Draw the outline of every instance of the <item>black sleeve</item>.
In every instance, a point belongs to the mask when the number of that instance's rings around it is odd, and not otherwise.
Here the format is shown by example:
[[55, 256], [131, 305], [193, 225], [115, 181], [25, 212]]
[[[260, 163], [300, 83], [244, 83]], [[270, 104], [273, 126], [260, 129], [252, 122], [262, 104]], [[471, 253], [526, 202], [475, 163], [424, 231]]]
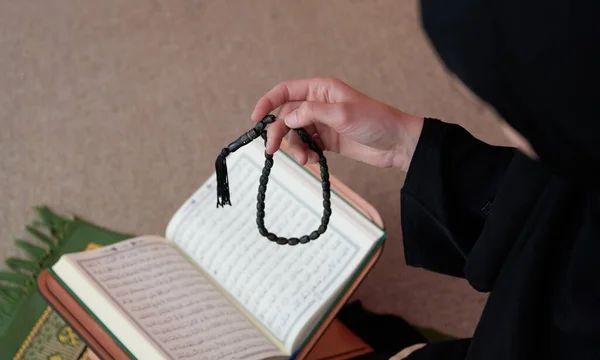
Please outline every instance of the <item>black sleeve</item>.
[[514, 148], [493, 146], [476, 139], [462, 127], [427, 117], [401, 193], [401, 206], [402, 228], [405, 256], [407, 264], [454, 276], [464, 277], [464, 267], [466, 259], [483, 226], [485, 219], [493, 204], [494, 198], [505, 171], [515, 152]]

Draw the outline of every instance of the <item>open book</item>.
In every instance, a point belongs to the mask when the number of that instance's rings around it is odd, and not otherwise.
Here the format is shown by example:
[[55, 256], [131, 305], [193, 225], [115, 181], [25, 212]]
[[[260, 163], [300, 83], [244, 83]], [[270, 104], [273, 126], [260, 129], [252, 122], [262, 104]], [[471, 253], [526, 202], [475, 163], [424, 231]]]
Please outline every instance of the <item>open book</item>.
[[[333, 191], [331, 199], [333, 211], [327, 231], [317, 240], [294, 246], [282, 246], [269, 241], [258, 233], [255, 220], [257, 187], [262, 168], [264, 148], [257, 140], [228, 157], [229, 179], [233, 207], [216, 208], [215, 175], [211, 177], [180, 207], [168, 224], [165, 237], [151, 235], [139, 237], [96, 250], [64, 255], [49, 271], [133, 359], [254, 359], [289, 358], [303, 347], [337, 300], [382, 244], [385, 233]], [[285, 237], [298, 236], [312, 232], [320, 224], [322, 196], [318, 179], [279, 151], [275, 156], [266, 198], [265, 223], [272, 232]]]

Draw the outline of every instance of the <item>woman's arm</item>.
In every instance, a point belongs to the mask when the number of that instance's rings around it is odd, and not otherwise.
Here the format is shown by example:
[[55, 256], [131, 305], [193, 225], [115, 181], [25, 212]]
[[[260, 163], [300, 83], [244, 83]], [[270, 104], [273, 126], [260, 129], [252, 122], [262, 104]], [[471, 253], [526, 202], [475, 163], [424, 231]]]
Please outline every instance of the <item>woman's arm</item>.
[[[408, 171], [407, 180], [402, 193], [403, 230], [407, 263], [462, 277], [465, 258], [478, 235], [487, 214], [493, 203], [495, 193], [504, 171], [514, 152], [513, 148], [494, 147], [477, 140], [461, 127], [408, 114], [371, 98], [336, 79], [315, 78], [281, 82], [258, 100], [251, 118], [256, 121], [277, 108], [279, 120], [268, 127], [267, 152], [272, 153], [278, 149], [283, 137], [293, 128], [303, 127], [319, 141], [324, 149], [380, 167], [398, 167]], [[316, 157], [292, 131], [289, 135], [289, 149], [293, 157], [302, 164], [316, 161]]]
[[457, 125], [445, 123], [435, 119], [425, 119], [422, 132], [410, 165], [405, 184], [401, 192], [401, 206], [402, 228], [406, 261], [408, 265], [426, 268], [430, 270], [455, 276], [464, 277], [463, 270], [466, 258], [478, 237], [487, 216], [493, 207], [496, 192], [503, 178], [504, 173], [515, 152], [514, 148], [493, 146], [476, 139], [463, 128]]

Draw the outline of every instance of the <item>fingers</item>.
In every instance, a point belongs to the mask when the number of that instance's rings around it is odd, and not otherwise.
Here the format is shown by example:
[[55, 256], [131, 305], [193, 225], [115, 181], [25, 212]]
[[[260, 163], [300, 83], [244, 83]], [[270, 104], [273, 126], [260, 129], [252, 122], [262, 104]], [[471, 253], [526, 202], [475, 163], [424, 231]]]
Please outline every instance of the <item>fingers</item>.
[[[284, 137], [288, 136], [288, 150], [297, 161], [302, 164], [305, 164], [306, 162], [315, 158], [314, 156], [309, 156], [310, 151], [306, 145], [300, 139], [295, 132], [290, 132], [288, 127], [281, 121], [277, 121], [269, 126], [267, 134], [267, 144], [266, 149], [267, 153], [272, 154], [278, 150]], [[277, 115], [278, 119], [281, 119], [300, 107], [304, 103], [299, 101], [294, 101], [283, 104], [280, 108]], [[316, 130], [312, 124], [308, 124], [306, 128], [310, 134], [315, 134]], [[293, 155], [294, 153], [298, 156]]]
[[320, 123], [328, 126], [339, 132], [343, 131], [348, 125], [348, 106], [342, 103], [336, 104], [329, 104], [317, 102], [307, 102], [302, 102], [302, 105], [287, 115], [284, 119], [285, 124], [290, 128], [295, 128], [306, 127], [315, 123]]
[[[309, 148], [308, 144], [302, 142], [302, 145], [306, 151], [307, 157], [306, 163], [311, 164], [317, 163], [319, 159], [318, 154]], [[326, 149], [320, 138], [319, 134], [316, 129], [315, 125], [310, 125], [305, 128], [309, 134], [312, 134], [312, 138], [319, 146], [322, 150]]]
[[316, 153], [312, 151], [308, 150], [308, 156], [307, 163], [310, 164], [314, 164], [318, 162], [319, 161], [319, 157], [318, 157], [317, 153]]
[[[271, 125], [269, 132], [274, 132], [274, 135], [269, 134], [269, 140], [267, 146], [267, 152], [275, 151], [278, 149], [282, 139], [289, 130], [290, 127], [295, 128], [303, 127], [308, 131], [322, 148], [325, 149], [324, 145], [316, 130], [316, 123], [324, 124], [339, 132], [343, 131], [348, 125], [348, 114], [349, 110], [347, 105], [341, 103], [337, 104], [329, 104], [317, 102], [295, 102], [293, 103], [286, 103], [280, 110], [279, 115], [284, 114], [284, 122], [288, 125], [283, 128], [281, 126], [283, 122], [279, 121]], [[309, 149], [307, 145], [303, 143], [295, 132], [288, 133], [288, 151], [293, 158], [299, 163], [303, 165], [307, 163], [314, 163], [318, 162], [318, 155]]]
[[290, 131], [287, 136], [288, 144], [288, 152], [298, 163], [302, 165], [306, 164], [308, 157], [308, 150], [307, 148], [298, 135], [295, 131]]
[[[311, 150], [309, 148], [307, 144], [303, 142], [295, 131], [290, 131], [287, 136], [288, 144], [288, 148], [287, 152], [301, 165], [317, 163], [319, 159], [318, 154]], [[312, 136], [319, 144], [323, 149], [323, 146], [319, 141], [318, 133]]]
[[424, 343], [418, 343], [403, 349], [402, 351], [393, 356], [390, 360], [401, 360], [406, 358], [415, 351], [422, 348], [427, 345]]
[[[313, 151], [309, 148], [308, 144], [304, 143], [299, 136], [295, 131], [290, 131], [287, 136], [288, 142], [288, 151], [297, 162], [303, 165], [308, 164], [313, 164], [318, 162], [319, 158], [318, 154]], [[318, 133], [314, 133], [313, 138], [317, 143], [321, 149], [326, 150], [320, 138]], [[310, 133], [316, 131], [313, 126], [305, 128]]]
[[258, 101], [252, 113], [251, 118], [256, 121], [260, 120], [263, 117], [280, 106], [287, 102], [297, 100], [305, 100], [309, 92], [308, 80], [297, 80], [295, 81], [288, 81], [279, 83], [262, 97]]
[[308, 79], [285, 81], [278, 84], [258, 100], [251, 117], [255, 121], [257, 121], [278, 107], [290, 101], [306, 101], [335, 102], [339, 101], [348, 96], [354, 95], [357, 92], [337, 79], [325, 78], [313, 78]]
[[[287, 151], [296, 161], [302, 165], [306, 164], [306, 150], [297, 134], [293, 131], [289, 131], [286, 136], [288, 143], [288, 147]], [[289, 102], [282, 105], [278, 113], [278, 118], [282, 119], [300, 106], [302, 102], [295, 101], [293, 102]]]
[[[289, 135], [291, 135], [290, 129], [281, 121], [277, 121], [276, 123], [272, 124], [267, 132], [267, 152], [271, 154], [278, 150], [281, 144], [281, 140], [288, 134], [288, 144], [289, 142]], [[295, 110], [300, 106], [301, 102], [296, 101], [283, 104], [279, 109], [277, 113], [277, 118], [282, 119], [288, 114]], [[294, 151], [294, 147], [293, 142], [289, 149], [290, 153]], [[301, 152], [303, 148], [299, 147], [295, 151]], [[275, 136], [270, 134], [271, 131], [275, 132]]]
[[284, 104], [280, 107], [277, 114], [277, 118], [282, 119], [290, 113], [300, 107], [302, 103], [302, 101], [292, 101]]
[[[267, 144], [266, 149], [267, 153], [272, 154], [279, 149], [283, 138], [287, 136], [288, 146], [286, 152], [290, 154], [296, 161], [302, 165], [309, 163], [317, 163], [319, 159], [317, 154], [309, 149], [307, 144], [303, 142], [295, 131], [290, 131], [282, 122], [278, 121], [270, 126], [267, 135]], [[316, 141], [318, 140], [318, 135], [315, 133]], [[324, 147], [321, 143], [320, 147]]]
[[289, 128], [281, 121], [277, 121], [268, 126], [267, 137], [266, 151], [268, 154], [272, 154], [276, 152], [280, 147], [282, 141], [285, 135], [289, 132]]

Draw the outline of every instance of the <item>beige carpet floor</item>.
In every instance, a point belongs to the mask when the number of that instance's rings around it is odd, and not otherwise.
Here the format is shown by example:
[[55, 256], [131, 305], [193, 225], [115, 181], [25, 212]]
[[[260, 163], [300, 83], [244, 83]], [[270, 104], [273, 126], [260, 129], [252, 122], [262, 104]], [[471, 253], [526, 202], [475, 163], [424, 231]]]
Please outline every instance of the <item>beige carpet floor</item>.
[[[23, 226], [33, 218], [32, 206], [43, 203], [66, 214], [73, 213], [110, 228], [135, 233], [162, 233], [171, 214], [213, 171], [215, 156], [221, 146], [250, 126], [249, 115], [258, 97], [281, 80], [317, 76], [337, 76], [367, 94], [410, 112], [457, 122], [493, 143], [503, 141], [493, 133], [493, 115], [458, 87], [440, 64], [421, 30], [416, 1], [288, 0], [153, 0], [51, 1], [21, 0], [0, 2], [0, 258], [15, 254], [13, 239], [23, 234]], [[399, 221], [399, 192], [405, 176], [401, 171], [376, 169], [360, 163], [332, 156], [331, 170], [381, 211], [389, 232], [385, 254], [356, 295], [371, 309], [396, 313], [419, 325], [427, 326], [459, 336], [471, 335], [486, 297], [470, 289], [467, 282], [404, 266]]]

